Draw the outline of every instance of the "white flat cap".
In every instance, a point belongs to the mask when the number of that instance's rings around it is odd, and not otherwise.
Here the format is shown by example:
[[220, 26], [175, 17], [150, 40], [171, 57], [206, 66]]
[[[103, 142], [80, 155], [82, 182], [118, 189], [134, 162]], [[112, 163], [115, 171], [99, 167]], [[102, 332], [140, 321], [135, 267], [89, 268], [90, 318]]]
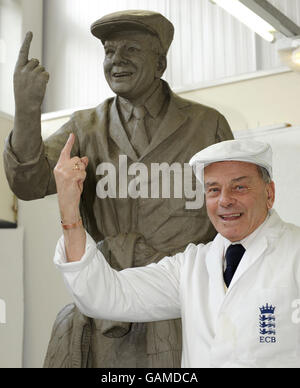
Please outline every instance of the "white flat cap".
[[[189, 163], [194, 169], [200, 164], [204, 168], [212, 163], [224, 161], [239, 161], [252, 163], [265, 168], [272, 179], [272, 151], [271, 147], [268, 143], [247, 139], [238, 139], [236, 140], [229, 140], [214, 144], [204, 149], [193, 156]], [[200, 175], [195, 172], [197, 177]]]

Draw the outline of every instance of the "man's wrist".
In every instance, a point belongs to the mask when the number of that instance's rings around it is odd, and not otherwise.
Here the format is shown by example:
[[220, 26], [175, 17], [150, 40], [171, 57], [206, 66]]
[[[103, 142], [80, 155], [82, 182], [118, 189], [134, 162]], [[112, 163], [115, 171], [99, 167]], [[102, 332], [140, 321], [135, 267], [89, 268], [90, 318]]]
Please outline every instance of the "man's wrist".
[[76, 209], [69, 208], [71, 209], [65, 209], [62, 211], [61, 209], [61, 223], [65, 225], [71, 225], [77, 223], [81, 220], [81, 216], [80, 213], [79, 208], [74, 208]]
[[22, 120], [31, 118], [40, 118], [42, 113], [41, 110], [41, 106], [37, 105], [26, 105], [25, 109], [24, 106], [24, 104], [17, 103], [15, 106], [15, 118], [18, 119]]
[[61, 224], [64, 230], [67, 230], [74, 229], [81, 226], [82, 225], [82, 221], [81, 217], [78, 221], [71, 224], [62, 223], [64, 222], [62, 221], [61, 220]]

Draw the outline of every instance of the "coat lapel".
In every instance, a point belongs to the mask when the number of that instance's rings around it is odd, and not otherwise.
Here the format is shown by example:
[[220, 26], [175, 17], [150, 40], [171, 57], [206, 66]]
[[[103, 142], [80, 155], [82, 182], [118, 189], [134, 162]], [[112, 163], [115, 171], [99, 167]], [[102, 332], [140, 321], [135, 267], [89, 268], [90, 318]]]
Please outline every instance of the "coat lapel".
[[259, 235], [255, 237], [255, 243], [252, 243], [249, 249], [247, 249], [237, 269], [231, 282], [226, 295], [230, 293], [231, 289], [236, 286], [243, 276], [258, 260], [263, 258], [268, 250], [271, 249], [279, 235], [280, 235], [283, 224], [281, 220], [274, 209], [273, 211], [272, 209], [270, 217], [266, 224], [261, 231]]
[[114, 98], [111, 108], [110, 113], [109, 135], [113, 139], [120, 149], [134, 161], [138, 161], [138, 157], [128, 138], [125, 130], [120, 119], [120, 118], [116, 103], [116, 98]]
[[188, 102], [184, 101], [177, 96], [173, 94], [169, 88], [170, 100], [167, 112], [161, 124], [157, 130], [151, 142], [142, 155], [140, 159], [144, 158], [148, 154], [156, 148], [165, 140], [169, 137], [175, 132], [176, 132], [179, 127], [183, 125], [188, 118], [182, 111], [181, 108], [188, 105]]
[[225, 297], [225, 292], [223, 276], [223, 262], [224, 248], [224, 244], [222, 236], [218, 234], [213, 241], [211, 246], [206, 256], [206, 264], [208, 272], [209, 280], [209, 304], [214, 322], [217, 317], [220, 308], [222, 304]]
[[268, 246], [267, 240], [265, 236], [260, 237], [250, 249], [246, 251], [236, 271], [227, 291], [227, 295], [240, 279], [245, 272], [247, 272], [254, 263], [262, 257], [266, 250]]

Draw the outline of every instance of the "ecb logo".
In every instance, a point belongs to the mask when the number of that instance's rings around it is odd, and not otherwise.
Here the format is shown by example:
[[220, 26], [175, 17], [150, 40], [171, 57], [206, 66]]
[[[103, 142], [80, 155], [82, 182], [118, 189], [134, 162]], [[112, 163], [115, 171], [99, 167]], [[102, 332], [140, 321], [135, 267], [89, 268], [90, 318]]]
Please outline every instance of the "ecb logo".
[[260, 343], [275, 343], [276, 341], [276, 320], [274, 312], [275, 312], [275, 307], [271, 305], [269, 306], [267, 302], [266, 306], [263, 306], [259, 308], [260, 312], [259, 319], [259, 323]]

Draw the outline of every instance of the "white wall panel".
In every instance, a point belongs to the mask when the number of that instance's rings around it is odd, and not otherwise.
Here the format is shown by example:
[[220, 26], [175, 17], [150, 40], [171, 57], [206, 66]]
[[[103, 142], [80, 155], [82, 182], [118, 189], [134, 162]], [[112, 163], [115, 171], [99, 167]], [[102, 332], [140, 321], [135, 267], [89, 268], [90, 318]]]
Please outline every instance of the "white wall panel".
[[[98, 0], [44, 0], [44, 62], [51, 76], [44, 106], [46, 112], [96, 105], [112, 94], [106, 83], [102, 70], [103, 52], [101, 43], [91, 35], [89, 30], [92, 22], [108, 13], [125, 9], [148, 9], [160, 12], [173, 22], [175, 29], [175, 37], [168, 56], [168, 67], [164, 77], [174, 90], [188, 90], [205, 84], [209, 82], [261, 70], [273, 69], [281, 66], [276, 50], [276, 45], [264, 42], [251, 31], [219, 7], [206, 0], [112, 0], [108, 1]], [[300, 11], [299, 0], [271, 0], [273, 4], [286, 13], [296, 22], [300, 24]]]
[[0, 300], [1, 304], [0, 309], [0, 368], [22, 368], [23, 341], [24, 304], [24, 295], [23, 272], [24, 265], [23, 260], [23, 239], [24, 231], [22, 227], [15, 229], [0, 229]]
[[13, 92], [13, 74], [16, 61], [18, 56], [18, 52], [26, 32], [30, 30], [34, 32], [35, 36], [31, 46], [31, 56], [36, 57], [41, 57], [42, 49], [42, 26], [43, 0], [0, 0], [0, 89], [0, 111], [9, 115], [14, 115], [15, 106]]
[[234, 133], [236, 138], [248, 138], [270, 143], [273, 153], [273, 177], [276, 187], [276, 198], [274, 207], [282, 219], [287, 222], [293, 223], [300, 226], [300, 208], [299, 204], [300, 190], [298, 168], [300, 160], [299, 153], [300, 131], [300, 127], [280, 127], [273, 130], [258, 130], [254, 129], [250, 131], [238, 131]]
[[[11, 2], [4, 0], [0, 0], [0, 35], [1, 47], [0, 70], [0, 111], [9, 114], [14, 114], [13, 87], [12, 88], [13, 79], [13, 68], [12, 64], [16, 61], [17, 57], [15, 49], [20, 42], [21, 28], [21, 15], [19, 3]], [[10, 27], [14, 25], [13, 29]]]

